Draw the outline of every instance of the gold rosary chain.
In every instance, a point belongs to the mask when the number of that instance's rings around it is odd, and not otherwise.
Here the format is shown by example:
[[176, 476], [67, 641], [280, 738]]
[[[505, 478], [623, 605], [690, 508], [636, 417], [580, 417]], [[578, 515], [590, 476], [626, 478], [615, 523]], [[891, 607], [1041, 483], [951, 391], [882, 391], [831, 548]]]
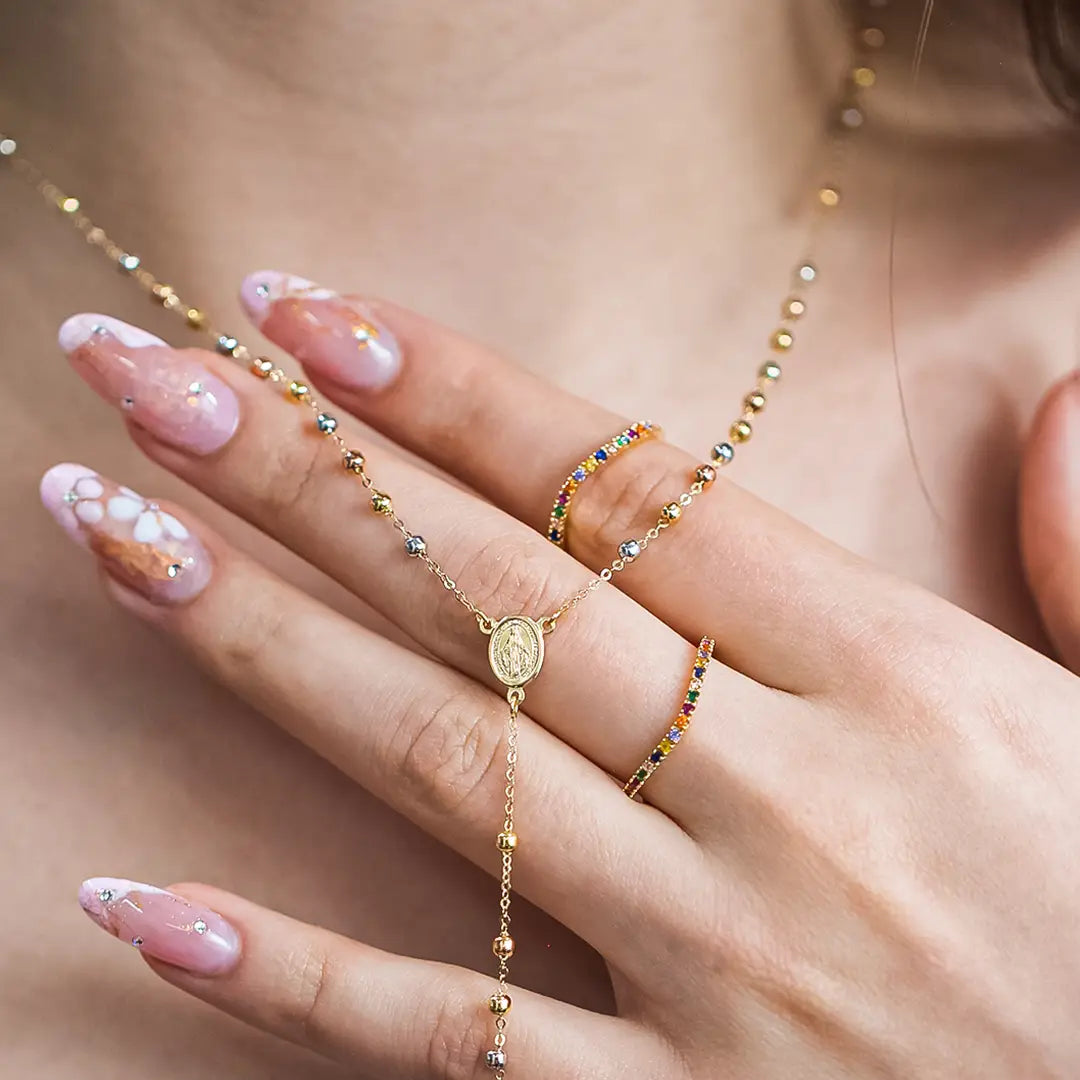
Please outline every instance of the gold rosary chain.
[[[176, 291], [143, 266], [140, 257], [120, 246], [82, 210], [80, 199], [65, 193], [19, 152], [15, 140], [0, 134], [0, 160], [10, 160], [13, 171], [37, 191], [44, 201], [59, 210], [85, 239], [140, 285], [154, 301], [183, 319], [188, 327], [209, 337], [218, 353], [248, 366], [252, 374], [285, 387], [288, 399], [307, 405], [315, 417], [316, 428], [334, 443], [345, 470], [357, 476], [370, 498], [371, 509], [387, 518], [404, 539], [406, 552], [417, 559], [475, 619], [480, 630], [494, 639], [500, 625], [472, 602], [466, 592], [428, 552], [424, 538], [412, 532], [396, 510], [390, 497], [377, 488], [366, 470], [365, 455], [350, 447], [337, 430], [337, 421], [313, 398], [305, 382], [291, 377], [271, 360], [254, 354], [236, 338], [216, 328], [205, 311], [185, 302]], [[516, 785], [520, 709], [525, 699], [524, 683], [510, 682], [492, 658], [492, 670], [508, 687], [504, 821], [496, 843], [501, 855], [499, 914], [499, 933], [491, 945], [498, 962], [496, 990], [487, 1002], [495, 1023], [494, 1048], [485, 1059], [497, 1080], [506, 1080], [507, 1015], [512, 1004], [509, 994], [510, 960], [516, 948], [511, 933], [512, 865], [519, 841], [515, 831]], [[504, 621], [533, 625], [539, 640], [529, 680], [538, 674], [543, 661], [543, 636], [554, 632], [559, 620], [637, 559], [674, 524], [716, 478], [715, 465], [699, 465], [688, 488], [661, 509], [658, 519], [641, 537], [620, 543], [617, 557], [550, 614], [535, 622], [521, 615]], [[877, 75], [858, 53], [881, 48], [886, 40], [880, 28], [868, 27], [856, 32], [857, 59], [846, 77], [829, 144], [829, 170], [838, 169], [847, 141], [835, 136], [861, 128], [864, 118], [858, 99], [859, 91], [873, 86]], [[766, 407], [767, 394], [783, 372], [774, 358], [761, 365], [753, 390], [745, 395], [739, 415], [729, 428], [728, 439], [713, 446], [712, 459], [720, 468], [732, 462], [736, 447], [751, 438], [756, 417]], [[818, 269], [807, 258], [795, 269], [795, 287], [782, 304], [780, 325], [768, 340], [773, 353], [788, 353], [796, 344], [792, 325], [807, 312], [802, 290], [817, 279]], [[806, 246], [812, 246], [827, 215], [841, 203], [840, 191], [830, 181], [819, 188]]]

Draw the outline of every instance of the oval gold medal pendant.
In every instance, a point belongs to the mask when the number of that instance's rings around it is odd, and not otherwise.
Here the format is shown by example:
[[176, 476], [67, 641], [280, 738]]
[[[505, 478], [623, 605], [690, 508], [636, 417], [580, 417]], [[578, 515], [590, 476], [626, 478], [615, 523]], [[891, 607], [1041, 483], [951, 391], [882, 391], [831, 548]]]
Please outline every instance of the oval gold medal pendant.
[[544, 659], [544, 635], [539, 623], [523, 614], [503, 618], [495, 624], [490, 636], [488, 654], [491, 669], [500, 682], [511, 688], [523, 687], [539, 675]]

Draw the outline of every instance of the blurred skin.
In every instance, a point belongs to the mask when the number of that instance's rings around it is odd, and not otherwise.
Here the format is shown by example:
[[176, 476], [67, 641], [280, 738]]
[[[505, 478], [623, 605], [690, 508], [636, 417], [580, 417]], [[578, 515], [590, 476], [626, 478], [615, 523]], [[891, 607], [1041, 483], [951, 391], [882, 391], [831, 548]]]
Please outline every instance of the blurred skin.
[[[722, 433], [757, 364], [805, 230], [797, 208], [813, 180], [820, 118], [844, 63], [845, 39], [825, 0], [786, 5], [579, 1], [513, 14], [499, 0], [473, 0], [453, 19], [435, 1], [389, 5], [331, 0], [302, 10], [278, 1], [174, 4], [106, 1], [9, 5], [0, 14], [0, 125], [148, 265], [236, 329], [244, 327], [232, 296], [244, 272], [268, 264], [393, 298], [474, 335], [605, 405], [662, 422], [671, 438], [701, 453]], [[179, 485], [140, 459], [115, 416], [72, 377], [54, 344], [56, 325], [74, 310], [106, 310], [182, 341], [182, 332], [8, 179], [0, 177], [0, 288], [6, 380], [2, 681], [6, 696], [0, 779], [0, 860], [7, 870], [9, 917], [0, 928], [0, 1066], [50, 1080], [92, 1070], [110, 1077], [333, 1077], [334, 1067], [257, 1034], [130, 970], [131, 959], [87, 927], [73, 896], [79, 879], [107, 868], [149, 880], [201, 879], [390, 949], [482, 966], [493, 886], [195, 673], [189, 664], [106, 603], [85, 560], [69, 549], [37, 506], [36, 479], [55, 460], [87, 460], [151, 495], [177, 495]], [[1079, 140], [1043, 102], [1023, 56], [1017, 5], [939, 2], [918, 92], [907, 75], [921, 4], [901, 4], [875, 18], [890, 34], [856, 163], [839, 179], [846, 199], [827, 236], [797, 354], [736, 480], [845, 545], [1040, 647], [1049, 647], [1023, 577], [1017, 537], [1017, 475], [1038, 398], [1076, 363], [1076, 287], [1080, 282]], [[1047, 518], [1024, 533], [1034, 577], [1067, 593], [1079, 488], [1075, 390], [1058, 394], [1026, 468], [1025, 499]], [[536, 914], [521, 933], [551, 946], [524, 956], [514, 975], [544, 991], [602, 1009], [610, 996], [603, 967], [563, 930]], [[200, 498], [184, 493], [185, 504], [317, 594], [342, 602], [327, 584]], [[899, 192], [895, 278], [896, 341], [915, 466], [901, 412], [889, 320], [889, 239], [894, 188]], [[1046, 618], [1066, 648], [1076, 627], [1057, 609]]]

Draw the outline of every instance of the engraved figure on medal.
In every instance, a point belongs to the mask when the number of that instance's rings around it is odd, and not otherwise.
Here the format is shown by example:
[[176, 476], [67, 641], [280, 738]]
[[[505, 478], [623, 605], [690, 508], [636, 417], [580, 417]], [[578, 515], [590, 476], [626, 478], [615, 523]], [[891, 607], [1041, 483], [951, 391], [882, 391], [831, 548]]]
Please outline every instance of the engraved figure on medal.
[[509, 616], [496, 623], [491, 633], [488, 651], [489, 662], [495, 676], [505, 685], [512, 688], [521, 688], [536, 677], [541, 669], [544, 657], [544, 636], [540, 625], [534, 620], [526, 616]]

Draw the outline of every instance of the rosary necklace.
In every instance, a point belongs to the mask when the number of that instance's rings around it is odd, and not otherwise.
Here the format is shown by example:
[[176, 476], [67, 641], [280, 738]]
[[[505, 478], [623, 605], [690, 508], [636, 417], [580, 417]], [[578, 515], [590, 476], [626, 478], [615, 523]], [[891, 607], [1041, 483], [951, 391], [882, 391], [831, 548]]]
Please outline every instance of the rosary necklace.
[[[794, 325], [806, 312], [805, 290], [819, 277], [815, 264], [806, 258], [794, 269], [792, 290], [781, 305], [779, 325], [769, 337], [770, 358], [759, 367], [754, 388], [746, 394], [726, 436], [711, 449], [712, 462], [697, 466], [685, 491], [661, 507], [656, 521], [643, 535], [622, 541], [612, 562], [553, 611], [537, 619], [521, 612], [495, 618], [479, 608], [429, 551], [425, 539], [406, 525], [389, 495], [376, 487], [368, 472], [365, 456], [338, 433], [338, 421], [313, 398], [307, 385], [216, 326], [205, 311], [190, 304], [143, 265], [140, 257], [119, 245], [83, 211], [80, 199], [63, 191], [22, 154], [13, 138], [0, 135], [0, 158], [116, 267], [146, 291], [152, 300], [210, 338], [216, 351], [247, 366], [253, 375], [282, 388], [287, 399], [312, 410], [314, 431], [332, 442], [344, 471], [364, 487], [373, 513], [386, 519], [401, 535], [406, 555], [419, 561], [470, 614], [487, 640], [488, 660], [494, 676], [505, 689], [507, 702], [504, 818], [495, 842], [501, 860], [498, 930], [491, 947], [497, 962], [497, 985], [486, 1004], [494, 1019], [493, 1048], [485, 1053], [485, 1062], [497, 1080], [506, 1078], [507, 1017], [510, 1012], [509, 964], [516, 948], [511, 930], [512, 871], [519, 840], [515, 830], [515, 796], [518, 759], [518, 720], [528, 684], [540, 674], [545, 654], [545, 639], [556, 631], [560, 620], [605, 583], [636, 561], [665, 531], [673, 527], [716, 478], [718, 468], [732, 463], [737, 447], [751, 438], [756, 417], [766, 407], [767, 393], [783, 373], [778, 359], [795, 347]], [[872, 25], [855, 31], [855, 62], [844, 77], [842, 90], [830, 120], [830, 169], [837, 168], [848, 135], [862, 127], [865, 119], [859, 96], [876, 82], [876, 72], [867, 62], [867, 54], [884, 46], [885, 34]], [[583, 459], [562, 484], [552, 507], [547, 536], [553, 544], [565, 547], [573, 496], [595, 471], [635, 446], [660, 435], [659, 427], [640, 421], [626, 428]], [[624, 784], [624, 791], [631, 799], [673, 751], [688, 728], [712, 657], [713, 640], [701, 639], [684, 702], [663, 738]], [[812, 242], [825, 218], [841, 204], [841, 190], [830, 180], [817, 188], [810, 237]], [[365, 322], [353, 328], [359, 345], [377, 341], [379, 330]], [[170, 576], [184, 571], [182, 566], [168, 566]], [[867, 0], [872, 7], [882, 7], [887, 0]]]

